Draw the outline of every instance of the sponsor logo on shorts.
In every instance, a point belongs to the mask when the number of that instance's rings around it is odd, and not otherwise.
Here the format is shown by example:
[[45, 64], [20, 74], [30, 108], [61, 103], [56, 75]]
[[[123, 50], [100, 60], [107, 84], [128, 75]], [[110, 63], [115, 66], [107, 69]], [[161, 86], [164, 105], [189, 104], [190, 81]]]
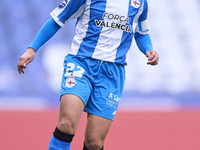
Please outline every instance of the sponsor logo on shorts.
[[111, 94], [109, 95], [107, 100], [106, 101], [106, 105], [111, 107], [117, 109], [121, 98], [120, 98], [116, 95], [113, 94], [113, 93], [109, 93]]
[[115, 116], [116, 115], [116, 111], [115, 111], [111, 114]]
[[131, 6], [133, 6], [135, 8], [139, 8], [140, 6], [141, 5], [139, 0], [131, 0]]
[[72, 87], [76, 84], [75, 77], [71, 76], [66, 80], [66, 84], [65, 87], [71, 88]]

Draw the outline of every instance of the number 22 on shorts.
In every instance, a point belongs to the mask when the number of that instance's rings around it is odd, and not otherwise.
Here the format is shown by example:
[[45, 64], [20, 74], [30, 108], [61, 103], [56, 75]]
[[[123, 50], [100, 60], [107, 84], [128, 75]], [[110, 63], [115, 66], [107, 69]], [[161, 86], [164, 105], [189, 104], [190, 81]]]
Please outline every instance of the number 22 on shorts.
[[[65, 72], [65, 77], [70, 76], [72, 76], [82, 78], [82, 76], [85, 70], [79, 66], [77, 66], [73, 63], [68, 63], [67, 65], [66, 74]], [[76, 68], [76, 71], [73, 70]]]

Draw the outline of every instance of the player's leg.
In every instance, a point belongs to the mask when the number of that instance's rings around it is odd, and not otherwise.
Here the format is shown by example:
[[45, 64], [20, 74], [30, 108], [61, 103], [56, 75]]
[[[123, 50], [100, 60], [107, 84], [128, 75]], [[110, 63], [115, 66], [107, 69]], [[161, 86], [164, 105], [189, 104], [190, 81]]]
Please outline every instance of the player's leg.
[[103, 147], [105, 139], [111, 125], [112, 121], [108, 119], [98, 116], [88, 113], [87, 122], [87, 124], [85, 134], [85, 138], [84, 149], [82, 150], [103, 150]]
[[77, 128], [78, 124], [79, 121], [83, 110], [85, 106], [83, 102], [78, 96], [69, 94], [66, 94], [62, 96], [61, 99], [60, 109], [59, 120], [57, 127], [57, 128], [63, 132], [71, 134], [74, 134]]
[[85, 135], [85, 143], [84, 150], [98, 150], [102, 149], [104, 142], [105, 139], [115, 115], [121, 98], [124, 85], [125, 77], [125, 73], [124, 66], [119, 65], [112, 63], [106, 62], [104, 62], [100, 64], [100, 70], [97, 76], [94, 77], [93, 84], [93, 90], [91, 94], [90, 98], [84, 110], [88, 113], [88, 118], [86, 130]]
[[61, 84], [61, 94], [60, 92], [61, 98], [60, 108], [59, 121], [57, 127], [55, 130], [49, 145], [49, 150], [69, 150], [70, 146], [70, 143], [72, 140], [78, 125], [81, 114], [89, 98], [92, 88], [90, 81], [86, 75], [84, 74], [87, 74], [87, 70], [84, 70], [85, 67], [82, 64], [84, 58], [68, 55], [65, 57], [64, 64], [64, 69], [63, 76]]
[[85, 106], [82, 100], [78, 97], [74, 95], [66, 94], [61, 97], [60, 107], [60, 111], [58, 124], [54, 132], [49, 145], [49, 150], [69, 150], [70, 148], [70, 144], [73, 138], [79, 122], [81, 115], [82, 112]]

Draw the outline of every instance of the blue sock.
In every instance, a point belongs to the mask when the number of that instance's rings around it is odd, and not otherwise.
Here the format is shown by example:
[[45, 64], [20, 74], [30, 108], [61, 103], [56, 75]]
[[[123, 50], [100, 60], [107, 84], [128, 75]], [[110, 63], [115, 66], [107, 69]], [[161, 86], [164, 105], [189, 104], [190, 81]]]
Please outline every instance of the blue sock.
[[53, 135], [51, 139], [49, 145], [49, 149], [47, 150], [70, 150], [70, 148], [71, 142], [74, 136], [75, 135], [68, 134], [61, 131], [56, 127], [55, 132], [54, 130]]
[[47, 150], [70, 150], [70, 147], [71, 143], [64, 142], [57, 139], [53, 136], [52, 137], [49, 144], [49, 149]]

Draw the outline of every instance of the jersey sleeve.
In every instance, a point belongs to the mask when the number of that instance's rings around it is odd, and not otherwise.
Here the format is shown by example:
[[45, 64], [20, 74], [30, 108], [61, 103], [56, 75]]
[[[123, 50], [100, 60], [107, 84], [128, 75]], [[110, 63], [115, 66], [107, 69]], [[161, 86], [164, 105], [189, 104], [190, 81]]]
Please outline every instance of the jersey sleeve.
[[149, 30], [147, 22], [148, 7], [147, 0], [144, 0], [143, 9], [143, 10], [138, 20], [138, 22], [137, 26], [135, 30], [134, 36], [136, 43], [138, 47], [142, 53], [146, 54], [147, 51], [152, 50], [153, 50], [153, 47], [151, 39], [149, 34]]
[[135, 31], [136, 34], [143, 34], [144, 35], [149, 33], [149, 30], [147, 20], [148, 9], [148, 5], [147, 0], [144, 0], [143, 9], [143, 10], [138, 20], [138, 21]]
[[43, 26], [38, 33], [33, 41], [29, 47], [29, 48], [33, 48], [36, 51], [46, 42], [61, 28], [51, 17]]
[[58, 7], [53, 10], [50, 14], [57, 24], [61, 26], [62, 27], [69, 21], [75, 18], [81, 17], [79, 16], [83, 13], [86, 1], [87, 0], [63, 0], [63, 1]]

